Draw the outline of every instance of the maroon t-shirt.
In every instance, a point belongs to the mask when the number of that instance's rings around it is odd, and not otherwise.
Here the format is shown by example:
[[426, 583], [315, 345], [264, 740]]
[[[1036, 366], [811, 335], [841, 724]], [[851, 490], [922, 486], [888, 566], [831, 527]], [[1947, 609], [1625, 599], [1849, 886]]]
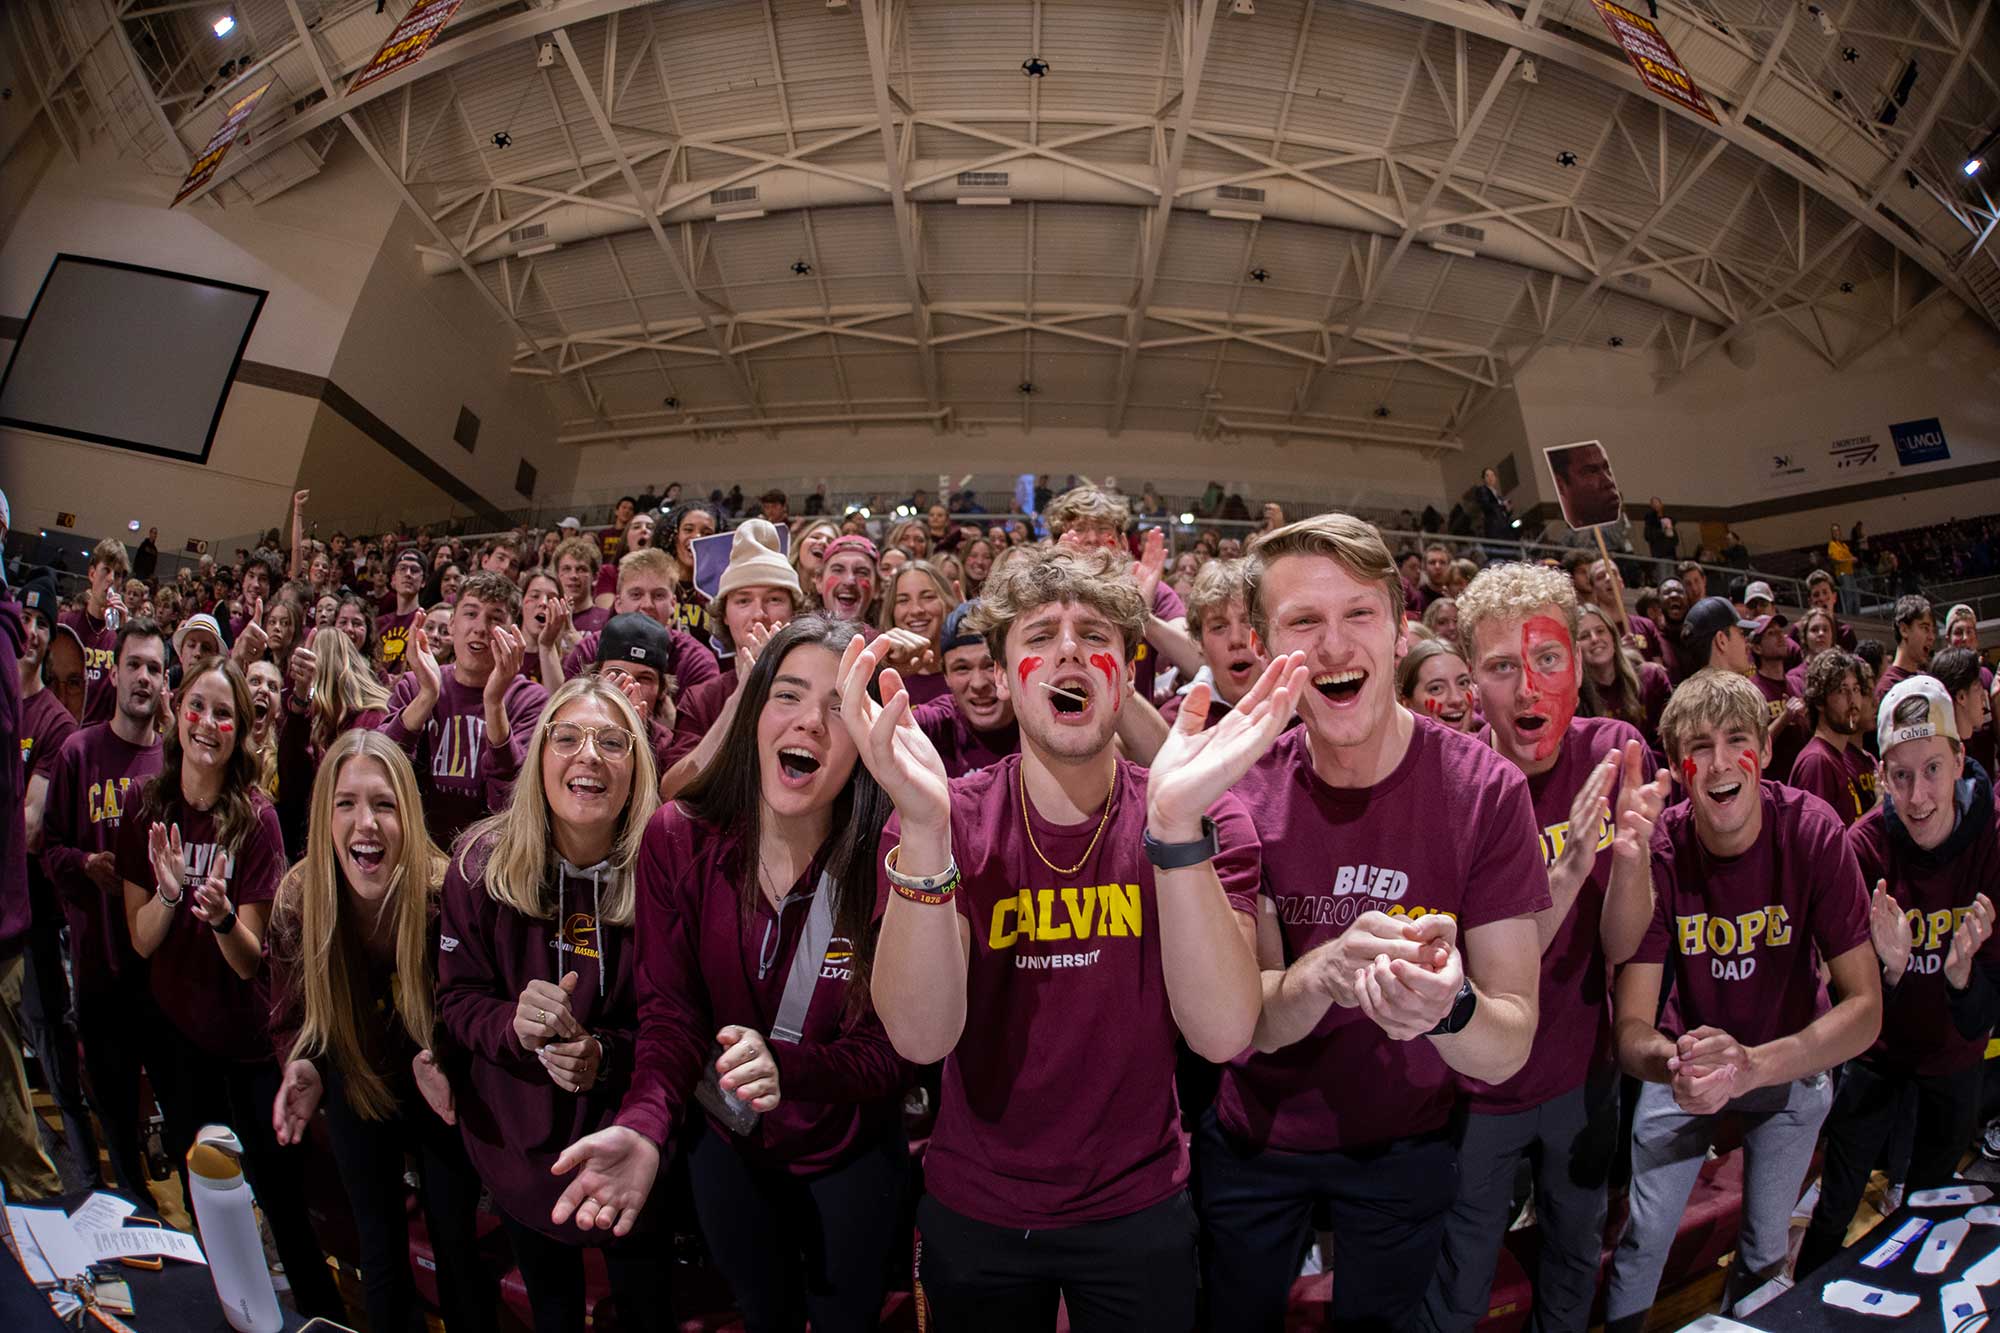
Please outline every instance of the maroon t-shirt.
[[1829, 805], [1846, 825], [1851, 825], [1875, 806], [1877, 798], [1877, 762], [1856, 739], [1838, 750], [1816, 734], [1803, 748], [1790, 770], [1787, 785], [1819, 797]]
[[1001, 758], [1019, 751], [1018, 725], [1011, 721], [998, 730], [987, 732], [975, 730], [958, 710], [955, 697], [948, 692], [944, 696], [931, 702], [913, 706], [912, 719], [930, 740], [944, 764], [947, 775], [954, 778], [998, 762]]
[[83, 647], [85, 686], [85, 711], [81, 722], [92, 723], [107, 720], [115, 708], [115, 686], [112, 678], [116, 654], [116, 636], [103, 619], [94, 618], [85, 608], [61, 612], [57, 623], [74, 629]]
[[1755, 672], [1750, 679], [1765, 699], [1772, 755], [1766, 770], [1776, 780], [1778, 775], [1789, 774], [1805, 744], [1812, 734], [1807, 725], [1808, 714], [1801, 712], [1791, 725], [1781, 725], [1787, 714], [1787, 701], [1801, 696], [1793, 692], [1787, 679], [1775, 679]]
[[601, 631], [612, 615], [610, 608], [591, 606], [586, 608], [572, 611], [571, 620], [572, 626], [579, 635]]
[[[149, 959], [151, 990], [161, 1011], [184, 1037], [211, 1056], [250, 1064], [271, 1059], [267, 1007], [258, 981], [239, 977], [223, 955], [219, 937], [195, 911], [195, 889], [221, 867], [233, 909], [272, 901], [286, 866], [278, 814], [260, 790], [252, 794], [257, 816], [233, 854], [219, 845], [215, 813], [183, 808], [160, 821], [179, 828], [183, 844], [183, 893], [166, 935]], [[154, 820], [139, 801], [133, 818], [122, 822], [117, 837], [117, 863], [121, 877], [151, 894], [157, 885], [147, 853], [148, 831]]]
[[1885, 665], [1876, 682], [1873, 701], [1875, 708], [1879, 710], [1880, 704], [1891, 688], [1900, 681], [1922, 673], [1909, 670], [1896, 663], [1892, 657]]
[[411, 630], [422, 623], [426, 613], [420, 608], [401, 614], [395, 612], [392, 602], [389, 610], [379, 615], [377, 622], [379, 637], [378, 657], [381, 670], [392, 675], [403, 670], [405, 653], [409, 640]]
[[[1142, 639], [1137, 649], [1134, 663], [1135, 689], [1139, 697], [1152, 703], [1159, 663], [1158, 654], [1150, 643]], [[1181, 624], [1186, 618], [1186, 607], [1182, 600], [1164, 578], [1156, 585], [1150, 613], [1171, 624]]]
[[[1541, 956], [1538, 1027], [1527, 1062], [1513, 1078], [1496, 1085], [1466, 1080], [1474, 1114], [1509, 1114], [1538, 1106], [1581, 1085], [1594, 1068], [1609, 1058], [1611, 1031], [1606, 962], [1600, 936], [1603, 904], [1613, 863], [1614, 826], [1607, 816], [1594, 832], [1599, 854], [1571, 909]], [[1629, 723], [1609, 718], [1574, 718], [1567, 731], [1555, 765], [1542, 774], [1528, 776], [1545, 864], [1552, 865], [1573, 833], [1569, 824], [1570, 805], [1604, 755], [1643, 737]]]
[[[1119, 759], [1108, 826], [1095, 816], [1070, 827], [1049, 824], [1029, 805], [1029, 825], [1022, 822], [1021, 758], [1017, 754], [951, 782], [951, 837], [962, 880], [953, 901], [971, 928], [965, 1035], [944, 1063], [938, 1117], [925, 1160], [926, 1187], [945, 1207], [996, 1226], [1033, 1230], [1124, 1217], [1169, 1198], [1185, 1184], [1188, 1169], [1174, 1083], [1178, 1037], [1163, 974], [1154, 869], [1144, 855], [1146, 770]], [[1221, 849], [1214, 866], [1233, 903], [1253, 903], [1258, 873], [1258, 838], [1241, 803], [1229, 794], [1210, 808]], [[880, 841], [883, 855], [898, 842], [899, 819], [892, 817]], [[1049, 864], [1079, 868], [1059, 874]]]
[[[645, 830], [637, 870], [636, 922], [640, 1015], [632, 1084], [617, 1119], [660, 1145], [691, 1113], [693, 1094], [720, 1027], [736, 1024], [769, 1036], [782, 1004], [794, 956], [815, 901], [822, 867], [818, 858], [789, 890], [780, 912], [759, 892], [753, 917], [746, 925], [737, 878], [730, 870], [740, 856], [740, 837], [693, 819], [677, 802], [661, 807]], [[717, 1133], [755, 1164], [809, 1175], [838, 1165], [897, 1131], [906, 1069], [871, 1009], [852, 1015], [847, 1006], [857, 942], [836, 934], [829, 942], [796, 1042], [769, 1041], [779, 1069], [781, 1104], [744, 1137], [709, 1118]], [[875, 884], [866, 882], [847, 888], [874, 900]]]
[[77, 729], [77, 724], [57, 698], [54, 690], [45, 687], [21, 703], [20, 747], [23, 766], [23, 789], [39, 773], [45, 773], [65, 740]]
[[1710, 854], [1697, 835], [1691, 801], [1668, 808], [1656, 828], [1652, 860], [1656, 903], [1654, 920], [1632, 962], [1662, 964], [1672, 992], [1659, 1026], [1673, 1036], [1706, 1024], [1727, 1032], [1749, 1047], [1800, 1031], [1818, 1015], [1824, 994], [1814, 967], [1815, 956], [1831, 960], [1869, 941], [1868, 896], [1840, 818], [1819, 798], [1767, 780], [1760, 783], [1763, 825], [1756, 841], [1740, 855], [1724, 858]]
[[394, 685], [386, 716], [375, 728], [403, 747], [415, 766], [431, 839], [446, 849], [468, 825], [505, 805], [523, 763], [532, 733], [548, 696], [541, 686], [520, 675], [508, 684], [502, 706], [509, 723], [509, 737], [505, 746], [487, 743], [483, 687], [460, 683], [454, 665], [442, 667], [442, 690], [430, 717], [422, 730], [412, 734], [402, 723], [402, 712], [418, 693], [416, 673], [406, 671]]
[[[1315, 773], [1306, 726], [1286, 733], [1233, 791], [1253, 811], [1264, 847], [1261, 895], [1275, 907], [1287, 964], [1340, 935], [1366, 910], [1413, 917], [1436, 911], [1457, 918], [1461, 948], [1472, 928], [1544, 910], [1552, 904], [1526, 777], [1479, 740], [1417, 717], [1407, 753], [1391, 774], [1371, 789], [1332, 788]], [[1250, 1146], [1291, 1151], [1352, 1150], [1438, 1130], [1448, 1121], [1459, 1082], [1429, 1040], [1394, 1041], [1359, 1009], [1331, 1005], [1310, 1036], [1273, 1054], [1247, 1054], [1225, 1070], [1216, 1105], [1221, 1125]], [[1255, 894], [1233, 898], [1243, 911], [1258, 906]]]
[[51, 783], [44, 814], [43, 869], [59, 892], [70, 935], [71, 965], [79, 995], [96, 997], [111, 989], [119, 972], [133, 959], [121, 890], [107, 895], [83, 869], [88, 855], [115, 850], [122, 817], [141, 797], [136, 787], [159, 771], [162, 760], [160, 743], [134, 747], [118, 737], [107, 722], [81, 728], [64, 742], [46, 768]]
[[[1991, 893], [2000, 880], [2000, 829], [1989, 807], [1978, 828], [1958, 828], [1940, 851], [1952, 852], [1942, 863], [1918, 851], [1908, 839], [1890, 834], [1890, 808], [1882, 805], [1849, 827], [1846, 837], [1867, 887], [1886, 879], [1889, 893], [1902, 907], [1914, 938], [1910, 961], [1898, 985], [1885, 989], [1882, 1029], [1868, 1056], [1871, 1060], [1926, 1076], [1955, 1073], [1979, 1064], [1984, 1057], [1987, 1035], [1969, 1038], [1961, 1034], [1949, 1013], [1944, 963], [1950, 953], [1953, 935], [1979, 892]], [[2000, 938], [1990, 936], [1977, 955], [1980, 967], [2000, 961]]]

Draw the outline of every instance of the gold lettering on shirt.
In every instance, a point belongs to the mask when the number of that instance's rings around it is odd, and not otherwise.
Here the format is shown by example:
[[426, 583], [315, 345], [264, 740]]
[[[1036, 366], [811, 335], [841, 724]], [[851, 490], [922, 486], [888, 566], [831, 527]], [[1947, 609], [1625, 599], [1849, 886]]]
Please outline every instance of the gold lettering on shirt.
[[123, 812], [125, 794], [131, 781], [130, 777], [120, 777], [89, 783], [86, 793], [88, 814], [91, 824], [120, 820]]
[[[1541, 847], [1546, 865], [1553, 866], [1561, 856], [1569, 838], [1570, 824], [1567, 819], [1558, 823], [1545, 826], [1541, 835]], [[1615, 838], [1615, 829], [1608, 812], [1600, 817], [1596, 850], [1601, 851], [1611, 846]]]
[[1143, 935], [1143, 915], [1138, 884], [1024, 889], [995, 903], [989, 921], [989, 949], [1011, 949], [1020, 941], [1060, 941], [1110, 937], [1137, 937]]
[[1770, 946], [1781, 947], [1792, 942], [1786, 909], [1778, 904], [1733, 916], [1703, 913], [1675, 916], [1680, 954], [1691, 957], [1706, 953], [1721, 956], [1745, 956], [1755, 953], [1760, 940]]

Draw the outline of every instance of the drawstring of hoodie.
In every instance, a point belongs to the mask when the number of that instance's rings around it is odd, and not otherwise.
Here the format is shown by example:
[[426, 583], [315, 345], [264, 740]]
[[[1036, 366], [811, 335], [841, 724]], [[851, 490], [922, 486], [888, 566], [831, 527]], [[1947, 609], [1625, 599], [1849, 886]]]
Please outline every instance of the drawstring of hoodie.
[[574, 866], [565, 859], [558, 857], [557, 967], [554, 979], [559, 986], [563, 974], [568, 970], [568, 955], [574, 948], [567, 938], [566, 886], [569, 876], [589, 874], [592, 885], [592, 914], [593, 928], [597, 941], [597, 981], [600, 1000], [605, 999], [607, 988], [608, 941], [601, 919], [601, 876], [608, 863], [602, 860], [585, 870]]

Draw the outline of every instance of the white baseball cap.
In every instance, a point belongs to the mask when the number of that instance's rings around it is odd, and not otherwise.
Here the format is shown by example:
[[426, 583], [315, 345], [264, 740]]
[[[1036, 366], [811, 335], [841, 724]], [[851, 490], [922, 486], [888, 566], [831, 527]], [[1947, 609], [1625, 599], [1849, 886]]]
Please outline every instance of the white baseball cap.
[[198, 613], [188, 617], [177, 629], [172, 640], [176, 656], [180, 654], [183, 642], [192, 631], [204, 631], [213, 636], [219, 649], [224, 642], [220, 627], [215, 617], [208, 613]]
[[1767, 582], [1759, 581], [1749, 583], [1744, 592], [1744, 599], [1745, 604], [1761, 600], [1767, 602], [1775, 603], [1775, 598], [1771, 585]]
[[562, 518], [557, 525], [559, 529], [570, 530], [580, 530], [581, 526], [580, 518], [573, 516]]
[[[1956, 740], [1958, 736], [1953, 703], [1942, 683], [1934, 677], [1920, 674], [1902, 679], [1887, 692], [1878, 710], [1877, 750], [1885, 760], [1892, 746], [1937, 735]], [[1929, 703], [1925, 716], [1917, 721], [1898, 725], [1894, 720], [1898, 707], [1909, 698], [1922, 698]]]

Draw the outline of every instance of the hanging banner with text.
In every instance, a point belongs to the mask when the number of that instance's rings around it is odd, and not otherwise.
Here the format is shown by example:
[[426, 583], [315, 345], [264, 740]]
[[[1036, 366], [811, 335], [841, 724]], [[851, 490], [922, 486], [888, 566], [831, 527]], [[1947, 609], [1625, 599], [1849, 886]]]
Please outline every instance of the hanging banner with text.
[[1613, 39], [1625, 52], [1644, 84], [1652, 91], [1715, 123], [1718, 118], [1654, 21], [1612, 0], [1591, 0], [1610, 32]]
[[206, 146], [194, 162], [170, 206], [175, 206], [206, 185], [218, 170], [226, 154], [271, 83], [267, 81], [231, 105]]
[[391, 32], [378, 51], [358, 73], [348, 89], [349, 96], [371, 83], [419, 60], [460, 7], [462, 0], [419, 0]]

